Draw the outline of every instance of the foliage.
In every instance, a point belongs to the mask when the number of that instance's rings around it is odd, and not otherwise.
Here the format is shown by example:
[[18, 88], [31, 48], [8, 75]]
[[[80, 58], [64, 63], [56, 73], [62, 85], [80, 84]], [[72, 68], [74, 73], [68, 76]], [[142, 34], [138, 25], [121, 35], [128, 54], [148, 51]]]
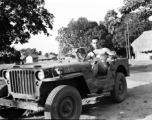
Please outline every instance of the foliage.
[[108, 31], [104, 24], [101, 21], [99, 25], [97, 22], [87, 20], [87, 18], [81, 17], [77, 19], [77, 21], [73, 19], [70, 22], [67, 27], [63, 27], [58, 30], [58, 37], [57, 35], [56, 39], [60, 44], [60, 51], [65, 54], [72, 50], [72, 48], [82, 47], [86, 47], [86, 45], [89, 49], [87, 50], [90, 51], [91, 45], [90, 47], [91, 38], [95, 36], [98, 36], [100, 40], [101, 41], [99, 41], [101, 45], [106, 46], [108, 47], [112, 45], [111, 43], [110, 36], [108, 33]]
[[49, 54], [47, 53], [45, 53], [45, 57], [49, 57]]
[[124, 55], [126, 50], [126, 42], [129, 39], [130, 44], [141, 35], [144, 31], [151, 30], [152, 22], [148, 21], [148, 17], [152, 15], [152, 10], [151, 12], [152, 6], [152, 0], [124, 0], [124, 6], [122, 6], [119, 10], [120, 14], [121, 12], [121, 17], [118, 17], [118, 13], [114, 10], [108, 10], [105, 16], [104, 21], [100, 21], [98, 25], [98, 22], [90, 21], [86, 18], [82, 17], [77, 20], [72, 19], [67, 26], [68, 27], [63, 27], [58, 30], [58, 35], [56, 39], [60, 44], [60, 52], [65, 54], [72, 50], [72, 48], [79, 47], [86, 47], [90, 49], [91, 48], [90, 44], [92, 36], [98, 36], [100, 40], [100, 43], [102, 46], [110, 48], [111, 50], [115, 50], [117, 53], [121, 53], [121, 51]]
[[104, 21], [107, 28], [109, 32], [109, 33], [114, 34], [116, 30], [116, 29], [120, 23], [121, 21], [121, 20], [117, 15], [118, 13], [113, 9], [111, 10], [110, 10], [106, 13]]
[[28, 48], [26, 49], [21, 49], [20, 52], [25, 56], [32, 55], [30, 54], [35, 55], [39, 55], [39, 52], [35, 49], [37, 48], [30, 49], [32, 48]]
[[[151, 25], [149, 24], [152, 24], [148, 21], [141, 21], [136, 13], [131, 13], [129, 14], [128, 14], [124, 16], [121, 18], [122, 20], [121, 24], [118, 27], [116, 31], [116, 34], [114, 34], [113, 39], [113, 43], [116, 49], [117, 48], [122, 48], [126, 46], [126, 41], [124, 41], [128, 39], [128, 34], [129, 36], [129, 39], [130, 43], [131, 43], [141, 35], [144, 31], [149, 30], [151, 29]], [[128, 32], [127, 29], [127, 24], [128, 26]], [[125, 34], [126, 31], [126, 36]], [[129, 34], [128, 33], [129, 31]]]
[[50, 52], [50, 56], [51, 55], [57, 56], [59, 54], [53, 53], [55, 52]]
[[146, 20], [148, 17], [152, 15], [152, 10], [151, 12], [152, 4], [152, 0], [124, 0], [124, 6], [121, 7], [119, 11], [121, 12], [121, 14], [125, 15], [131, 13], [131, 12], [135, 12], [135, 10], [138, 15], [140, 17]]
[[42, 55], [42, 51], [40, 51], [39, 50], [38, 55]]
[[54, 18], [53, 14], [49, 13], [44, 7], [44, 0], [0, 0], [0, 27], [1, 25], [0, 34], [0, 51], [6, 48], [9, 48], [12, 43], [19, 43], [23, 44], [29, 41], [31, 34], [36, 35], [42, 32], [46, 35], [50, 35], [48, 31], [52, 29], [53, 18]]
[[[105, 24], [110, 34], [111, 32], [112, 36], [112, 41], [115, 51], [119, 51], [125, 49], [126, 47], [126, 42], [129, 38], [130, 44], [141, 35], [144, 31], [152, 29], [151, 28], [151, 22], [147, 20], [146, 20], [140, 16], [139, 15], [138, 13], [134, 12], [135, 13], [122, 14], [121, 18], [118, 17], [116, 12], [113, 10], [109, 10], [106, 15], [105, 18]], [[128, 26], [128, 30], [127, 28]]]

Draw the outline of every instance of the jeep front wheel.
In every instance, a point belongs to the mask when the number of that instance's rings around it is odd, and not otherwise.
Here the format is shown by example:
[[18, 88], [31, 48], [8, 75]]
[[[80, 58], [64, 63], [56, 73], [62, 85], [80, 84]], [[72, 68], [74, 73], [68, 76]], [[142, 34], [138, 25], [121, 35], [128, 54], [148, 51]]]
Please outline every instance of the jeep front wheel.
[[111, 95], [114, 101], [119, 103], [124, 101], [126, 99], [127, 93], [127, 86], [126, 79], [123, 73], [117, 72], [115, 78], [115, 83], [114, 90], [111, 91]]
[[45, 112], [44, 110], [45, 119], [79, 119], [80, 115], [81, 115], [82, 107], [82, 102], [81, 97], [77, 89], [71, 86], [66, 85], [63, 85], [59, 86], [53, 89], [49, 95], [46, 101], [45, 106]]

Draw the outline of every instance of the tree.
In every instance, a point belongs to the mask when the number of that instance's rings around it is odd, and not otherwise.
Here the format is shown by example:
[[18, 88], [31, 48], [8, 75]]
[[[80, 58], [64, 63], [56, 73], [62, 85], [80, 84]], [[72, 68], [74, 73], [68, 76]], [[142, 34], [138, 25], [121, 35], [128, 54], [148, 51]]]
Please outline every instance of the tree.
[[53, 52], [50, 52], [50, 56], [51, 55], [57, 56], [57, 54]]
[[146, 20], [148, 17], [152, 15], [152, 10], [151, 12], [152, 4], [152, 0], [124, 0], [124, 6], [121, 7], [119, 11], [120, 11], [122, 15], [125, 15], [130, 13], [136, 11], [136, 12], [138, 15], [140, 17]]
[[49, 54], [47, 53], [45, 53], [45, 57], [49, 57]]
[[54, 18], [53, 14], [49, 13], [44, 7], [44, 0], [0, 0], [0, 27], [1, 25], [0, 34], [0, 51], [6, 48], [9, 48], [12, 43], [16, 43], [15, 44], [19, 43], [23, 44], [27, 42], [28, 42], [29, 38], [30, 38], [31, 34], [36, 35], [43, 32], [44, 34], [49, 36], [49, 30], [53, 29], [52, 28], [53, 18]]
[[[149, 30], [151, 29], [151, 25], [152, 25], [150, 21], [146, 21], [144, 20], [142, 21], [139, 17], [137, 13], [128, 13], [130, 14], [123, 15], [121, 18], [121, 22], [117, 28], [117, 29], [114, 35], [113, 36], [112, 41], [116, 51], [125, 51], [126, 47], [126, 43], [128, 45], [127, 41], [125, 40], [128, 40], [128, 36], [129, 38], [129, 40], [130, 44], [140, 36], [144, 31]], [[127, 32], [127, 28], [128, 26], [128, 30]], [[129, 35], [128, 33], [129, 31]]]
[[38, 55], [42, 55], [42, 51], [40, 51], [39, 50]]
[[34, 49], [31, 49], [31, 53], [35, 55], [38, 55], [38, 50], [37, 52], [36, 48], [32, 48]]
[[[109, 38], [110, 38], [108, 31], [104, 24], [101, 23], [101, 21], [99, 25], [97, 22], [87, 20], [86, 18], [80, 17], [76, 22], [73, 18], [70, 22], [67, 26], [68, 27], [63, 27], [58, 30], [58, 37], [57, 35], [56, 39], [59, 43], [60, 51], [65, 54], [72, 50], [72, 48], [85, 47], [91, 48], [90, 44], [91, 40], [92, 37], [97, 36], [98, 36], [102, 45], [107, 46], [112, 45]], [[88, 51], [91, 50], [90, 48]]]
[[38, 55], [39, 54], [37, 50], [35, 49], [37, 48], [30, 49], [32, 48], [29, 48], [25, 49], [21, 49], [20, 52], [25, 56], [32, 55], [30, 54], [34, 55]]
[[121, 20], [117, 15], [118, 13], [113, 9], [111, 10], [109, 10], [106, 14], [104, 19], [105, 25], [107, 28], [109, 32], [109, 33], [114, 34], [116, 30], [116, 29], [120, 23], [121, 21]]
[[65, 54], [72, 49], [71, 48], [70, 46], [69, 48], [69, 43], [70, 45], [69, 40], [68, 34], [69, 36], [68, 32], [69, 32], [67, 28], [63, 27], [59, 29], [58, 32], [58, 37], [57, 35], [56, 39], [59, 43], [59, 53], [61, 53]]
[[60, 44], [59, 47], [61, 52], [62, 50], [62, 53], [66, 54], [68, 52], [72, 50], [72, 48], [79, 47], [81, 46], [82, 47], [87, 45], [88, 43], [88, 39], [86, 35], [85, 34], [86, 31], [98, 25], [96, 22], [92, 22], [87, 20], [87, 18], [81, 17], [77, 19], [77, 21], [73, 19], [71, 20], [67, 26], [68, 27], [63, 27], [58, 30], [58, 37], [57, 35], [56, 39], [59, 43]]

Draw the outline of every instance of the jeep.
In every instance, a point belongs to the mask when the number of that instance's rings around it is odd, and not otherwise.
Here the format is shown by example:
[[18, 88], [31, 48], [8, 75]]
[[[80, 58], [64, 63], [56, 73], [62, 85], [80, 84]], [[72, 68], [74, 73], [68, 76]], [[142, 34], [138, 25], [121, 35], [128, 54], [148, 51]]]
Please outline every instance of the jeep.
[[73, 53], [76, 57], [71, 59], [60, 61], [48, 62], [44, 62], [30, 63], [22, 65], [15, 65], [11, 68], [1, 70], [2, 76], [6, 84], [0, 90], [0, 104], [1, 108], [0, 112], [0, 116], [4, 118], [17, 118], [21, 116], [26, 112], [35, 112], [35, 113], [39, 112], [44, 111], [45, 119], [79, 119], [82, 109], [82, 99], [88, 98], [90, 95], [95, 94], [100, 95], [106, 92], [110, 92], [111, 96], [115, 102], [119, 103], [125, 101], [127, 94], [127, 88], [126, 77], [129, 76], [129, 66], [127, 58], [112, 58], [111, 60], [107, 61], [108, 65], [106, 74], [98, 74], [94, 66], [97, 62], [95, 57], [93, 60], [85, 61], [86, 54], [84, 57], [80, 56], [81, 54], [80, 50], [85, 48], [77, 48]]

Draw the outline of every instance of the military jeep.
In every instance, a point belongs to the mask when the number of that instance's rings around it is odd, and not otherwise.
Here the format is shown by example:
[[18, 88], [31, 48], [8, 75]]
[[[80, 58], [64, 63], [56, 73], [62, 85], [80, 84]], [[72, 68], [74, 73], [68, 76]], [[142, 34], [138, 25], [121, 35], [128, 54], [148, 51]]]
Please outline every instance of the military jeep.
[[44, 111], [45, 119], [79, 119], [82, 109], [82, 99], [86, 98], [90, 95], [94, 93], [98, 95], [106, 92], [110, 92], [112, 97], [114, 101], [119, 103], [124, 101], [127, 95], [127, 85], [125, 77], [129, 76], [129, 68], [128, 59], [122, 58], [114, 58], [108, 61], [107, 73], [105, 75], [101, 75], [92, 67], [97, 63], [95, 59], [89, 61], [85, 61], [86, 54], [83, 59], [80, 51], [85, 48], [79, 48], [73, 53], [76, 57], [70, 60], [62, 60], [64, 61], [30, 63], [22, 65], [15, 65], [11, 68], [7, 69], [3, 69], [1, 72], [4, 79], [6, 83], [6, 86], [3, 86], [0, 91], [0, 104], [1, 108], [0, 112], [0, 116], [4, 118], [16, 118], [22, 116], [26, 112], [37, 112]]

